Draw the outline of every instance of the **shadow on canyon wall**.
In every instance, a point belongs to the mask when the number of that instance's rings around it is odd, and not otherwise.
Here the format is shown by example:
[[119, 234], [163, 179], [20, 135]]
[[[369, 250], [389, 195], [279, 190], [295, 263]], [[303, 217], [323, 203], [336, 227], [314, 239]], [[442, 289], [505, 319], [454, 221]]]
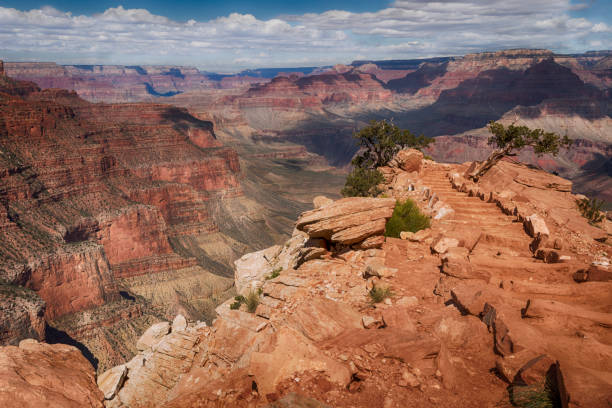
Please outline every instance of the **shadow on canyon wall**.
[[54, 328], [53, 326], [47, 325], [46, 330], [46, 339], [49, 344], [65, 344], [70, 345], [77, 348], [90, 363], [91, 363], [96, 371], [98, 367], [99, 361], [86, 346], [82, 343], [76, 340], [64, 331]]
[[[475, 78], [463, 81], [455, 88], [443, 91], [436, 102], [424, 108], [400, 112], [385, 110], [370, 112], [356, 117], [354, 122], [334, 127], [331, 121], [327, 122], [322, 119], [308, 123], [300, 123], [285, 133], [288, 140], [304, 145], [309, 150], [325, 157], [331, 165], [345, 167], [357, 150], [352, 134], [372, 119], [389, 119], [402, 128], [431, 137], [457, 134], [486, 126], [489, 121], [497, 120], [514, 108], [521, 117], [538, 118], [545, 109], [563, 114], [576, 115], [589, 120], [599, 119], [612, 115], [612, 99], [609, 92], [599, 90], [591, 85], [586, 84], [570, 70], [549, 59], [541, 62], [524, 71], [514, 71], [506, 68], [484, 71]], [[442, 64], [425, 66], [401, 79], [389, 81], [388, 87], [399, 92], [413, 94], [447, 71], [447, 62]]]

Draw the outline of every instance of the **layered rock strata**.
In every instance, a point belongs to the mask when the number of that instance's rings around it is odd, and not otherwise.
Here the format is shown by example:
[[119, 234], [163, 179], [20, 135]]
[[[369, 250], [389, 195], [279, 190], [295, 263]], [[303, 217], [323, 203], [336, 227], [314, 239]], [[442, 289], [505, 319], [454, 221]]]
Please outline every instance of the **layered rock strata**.
[[[227, 211], [231, 206], [254, 205], [243, 195], [240, 185], [240, 166], [236, 152], [217, 141], [211, 123], [196, 119], [183, 109], [153, 104], [95, 105], [81, 99], [73, 92], [53, 89], [41, 91], [33, 84], [0, 76], [0, 255], [0, 279], [9, 285], [30, 288], [34, 293], [25, 299], [20, 295], [9, 298], [11, 305], [3, 307], [2, 321], [12, 316], [3, 327], [2, 343], [14, 344], [24, 337], [45, 338], [45, 319], [52, 326], [49, 341], [81, 343], [93, 363], [103, 369], [133, 355], [135, 349], [129, 346], [142, 330], [162, 317], [182, 312], [199, 319], [210, 318], [215, 306], [232, 290], [233, 281], [223, 276], [228, 274], [225, 250], [235, 257], [238, 253], [272, 241], [264, 228], [258, 242], [226, 230], [215, 219], [234, 219]], [[212, 252], [205, 240], [216, 235], [218, 243]]]
[[[192, 323], [164, 335], [170, 325], [128, 365], [124, 380], [106, 406], [248, 406], [280, 403], [296, 393], [329, 406], [401, 407], [407, 399], [419, 406], [480, 406], [509, 404], [527, 391], [550, 384], [550, 400], [567, 407], [606, 406], [612, 389], [609, 342], [610, 312], [610, 281], [606, 280], [606, 247], [577, 227], [587, 225], [574, 207], [575, 223], [567, 231], [546, 214], [554, 202], [561, 208], [572, 200], [569, 182], [523, 166], [499, 164], [494, 171], [505, 172], [466, 190], [455, 182], [469, 167], [405, 159], [419, 154], [405, 152], [386, 171], [385, 194], [399, 200], [411, 198], [427, 213], [440, 201], [454, 211], [432, 222], [431, 229], [403, 235], [405, 239], [387, 238], [380, 249], [328, 245], [318, 257], [299, 263], [291, 262], [310, 239], [298, 231], [285, 247], [294, 250], [273, 248], [239, 261], [236, 277], [243, 287], [259, 287], [258, 301], [251, 313], [246, 305], [233, 306], [233, 299], [217, 308], [218, 317], [211, 327]], [[337, 209], [350, 204], [367, 213], [390, 199], [350, 199], [333, 202], [317, 198], [319, 209], [303, 214], [297, 225], [303, 228], [314, 214], [328, 213], [327, 221], [340, 218]], [[486, 188], [519, 191], [523, 199], [513, 201], [518, 205], [528, 205], [533, 213], [522, 220], [519, 213], [508, 215]], [[276, 276], [263, 277], [241, 272], [250, 259], [277, 259], [270, 267], [283, 264]], [[559, 259], [549, 264], [532, 250], [534, 237], [549, 236], [544, 247], [559, 251]], [[376, 304], [369, 294], [373, 288], [390, 288], [387, 298]], [[594, 264], [599, 271], [573, 273]]]

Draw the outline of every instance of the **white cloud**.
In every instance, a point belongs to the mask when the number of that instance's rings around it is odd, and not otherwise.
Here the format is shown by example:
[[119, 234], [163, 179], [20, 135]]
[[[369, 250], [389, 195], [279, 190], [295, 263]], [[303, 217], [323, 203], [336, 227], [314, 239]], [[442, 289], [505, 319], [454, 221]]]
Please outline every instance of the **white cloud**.
[[593, 26], [591, 30], [598, 33], [601, 32], [608, 32], [612, 31], [612, 28], [606, 24], [604, 23], [598, 23], [594, 25]]
[[583, 51], [595, 44], [610, 45], [612, 29], [605, 22], [596, 23], [584, 18], [570, 18], [570, 11], [577, 8], [567, 0], [465, 0], [428, 2], [416, 0], [397, 0], [389, 7], [376, 12], [356, 13], [340, 10], [331, 10], [323, 13], [283, 16], [268, 20], [259, 20], [254, 15], [237, 13], [207, 21], [178, 22], [151, 13], [145, 9], [127, 9], [119, 6], [91, 16], [75, 15], [48, 7], [26, 11], [0, 7], [0, 58], [9, 59], [47, 60], [63, 63], [149, 64], [154, 63], [195, 65], [208, 69], [237, 69], [262, 64], [268, 66], [288, 66], [292, 64], [316, 65], [349, 62], [359, 56], [375, 59], [388, 58], [406, 58], [435, 55], [456, 55], [484, 50], [514, 47], [547, 48], [563, 52]]

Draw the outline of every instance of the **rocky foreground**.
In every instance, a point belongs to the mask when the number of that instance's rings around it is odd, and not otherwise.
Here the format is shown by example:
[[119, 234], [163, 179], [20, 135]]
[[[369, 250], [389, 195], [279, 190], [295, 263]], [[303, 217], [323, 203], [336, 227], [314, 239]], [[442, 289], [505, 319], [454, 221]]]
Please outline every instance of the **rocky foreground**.
[[[389, 167], [380, 169], [385, 175], [384, 198], [315, 199], [315, 209], [300, 215], [293, 236], [285, 244], [247, 255], [236, 262], [235, 281], [237, 290], [247, 298], [243, 305], [231, 299], [217, 308], [217, 317], [211, 326], [177, 316], [172, 323], [160, 322], [149, 328], [135, 345], [140, 352], [133, 359], [98, 376], [96, 389], [92, 369], [83, 366], [82, 358], [66, 359], [60, 353], [77, 352], [66, 345], [50, 346], [29, 341], [0, 349], [0, 401], [23, 401], [22, 406], [49, 406], [49, 394], [62, 406], [151, 407], [407, 407], [509, 407], [518, 402], [526, 385], [535, 388], [548, 384], [559, 407], [606, 407], [612, 405], [612, 272], [609, 265], [610, 221], [592, 227], [578, 212], [570, 181], [503, 160], [476, 184], [463, 176], [471, 171], [470, 165], [447, 165], [424, 160], [418, 151], [401, 151]], [[432, 218], [431, 229], [402, 234], [403, 239], [383, 238], [386, 220], [390, 219], [396, 200], [411, 198]], [[369, 294], [372, 288], [388, 288], [388, 297], [375, 304]], [[44, 362], [44, 378], [31, 372], [37, 358]]]

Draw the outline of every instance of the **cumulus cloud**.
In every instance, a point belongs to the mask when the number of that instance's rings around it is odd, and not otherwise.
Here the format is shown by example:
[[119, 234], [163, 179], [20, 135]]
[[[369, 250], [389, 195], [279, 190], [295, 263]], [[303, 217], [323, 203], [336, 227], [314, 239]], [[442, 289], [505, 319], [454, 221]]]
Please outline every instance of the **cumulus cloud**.
[[88, 16], [59, 11], [50, 7], [26, 11], [0, 7], [0, 58], [8, 59], [49, 60], [64, 63], [169, 64], [195, 65], [206, 69], [233, 70], [254, 66], [289, 66], [293, 64], [320, 65], [348, 62], [360, 56], [375, 59], [451, 55], [513, 47], [548, 48], [562, 52], [582, 51], [594, 44], [610, 44], [612, 29], [605, 23], [570, 17], [570, 11], [577, 8], [567, 0], [462, 0], [429, 2], [416, 0], [397, 0], [387, 8], [374, 12], [357, 13], [341, 10], [331, 10], [324, 13], [280, 16], [269, 20], [261, 20], [252, 15], [236, 13], [206, 21], [189, 20], [185, 22], [174, 21], [164, 16], [155, 15], [144, 9], [110, 8], [102, 13]]

